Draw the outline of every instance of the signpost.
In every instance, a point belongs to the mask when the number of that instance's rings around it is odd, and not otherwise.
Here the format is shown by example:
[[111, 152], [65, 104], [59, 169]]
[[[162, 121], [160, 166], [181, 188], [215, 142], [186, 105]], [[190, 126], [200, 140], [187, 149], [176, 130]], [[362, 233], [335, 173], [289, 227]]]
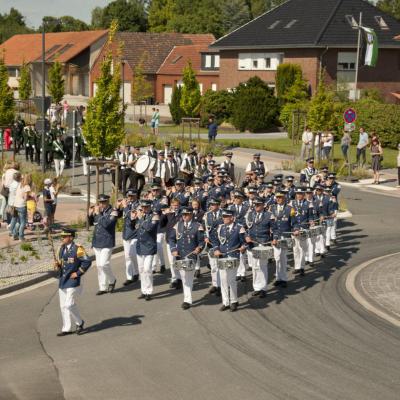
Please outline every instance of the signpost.
[[[355, 131], [355, 122], [357, 118], [357, 114], [354, 108], [349, 108], [347, 109], [346, 109], [343, 115], [344, 121], [345, 122], [344, 127], [344, 131], [347, 132], [351, 132]], [[348, 161], [348, 176], [350, 180], [351, 170], [350, 154], [350, 150], [349, 148]]]

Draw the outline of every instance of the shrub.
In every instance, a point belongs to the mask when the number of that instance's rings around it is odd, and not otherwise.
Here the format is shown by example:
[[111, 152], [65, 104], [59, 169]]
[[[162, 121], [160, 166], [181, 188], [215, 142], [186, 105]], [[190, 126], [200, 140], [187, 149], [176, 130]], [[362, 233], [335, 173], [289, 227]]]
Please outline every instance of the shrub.
[[235, 127], [242, 131], [248, 130], [252, 132], [270, 128], [276, 120], [279, 110], [278, 101], [274, 94], [272, 89], [258, 77], [254, 77], [249, 79], [246, 83], [241, 83], [237, 88], [234, 97], [232, 112], [232, 122]]
[[183, 83], [182, 94], [180, 102], [180, 105], [184, 112], [184, 116], [189, 117], [196, 117], [198, 114], [198, 109], [200, 102], [201, 96], [199, 84], [196, 78], [195, 71], [193, 70], [191, 61], [189, 60], [187, 64], [183, 70]]
[[169, 107], [173, 122], [177, 125], [179, 125], [183, 116], [184, 113], [180, 104], [181, 102], [182, 93], [182, 89], [181, 85], [174, 88], [174, 89]]
[[[304, 102], [287, 103], [282, 107], [280, 115], [280, 121], [282, 125], [288, 133], [288, 137], [292, 139], [293, 132], [298, 133], [301, 140], [301, 134], [304, 128], [309, 105], [309, 102], [303, 101]], [[297, 118], [297, 114], [293, 114], [298, 110], [300, 112]], [[293, 122], [293, 117], [294, 119], [294, 125]]]
[[201, 97], [200, 110], [202, 122], [202, 126], [206, 124], [210, 115], [214, 116], [218, 124], [225, 122], [229, 122], [232, 115], [232, 107], [234, 95], [226, 90], [215, 91], [209, 90]]
[[284, 96], [289, 88], [293, 85], [296, 79], [296, 74], [303, 74], [300, 66], [296, 64], [287, 63], [283, 63], [278, 66], [276, 76], [276, 86], [277, 96], [280, 98]]

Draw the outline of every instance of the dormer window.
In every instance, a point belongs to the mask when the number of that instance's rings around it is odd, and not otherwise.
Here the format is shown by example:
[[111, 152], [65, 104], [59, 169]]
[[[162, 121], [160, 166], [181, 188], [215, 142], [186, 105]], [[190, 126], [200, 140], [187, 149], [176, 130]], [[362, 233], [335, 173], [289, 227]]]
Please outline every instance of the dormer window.
[[206, 70], [214, 71], [219, 69], [220, 62], [220, 58], [219, 54], [211, 53], [208, 54], [204, 53], [202, 54], [201, 69], [204, 70], [208, 71]]
[[389, 27], [383, 18], [384, 17], [378, 16], [376, 16], [374, 17], [381, 30], [389, 30]]

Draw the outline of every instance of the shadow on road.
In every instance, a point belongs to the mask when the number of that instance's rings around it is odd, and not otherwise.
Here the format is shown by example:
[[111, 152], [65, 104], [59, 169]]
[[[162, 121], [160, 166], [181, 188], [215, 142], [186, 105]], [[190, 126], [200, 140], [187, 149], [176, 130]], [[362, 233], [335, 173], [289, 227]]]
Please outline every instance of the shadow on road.
[[85, 334], [90, 333], [97, 332], [106, 329], [117, 327], [130, 326], [137, 325], [142, 323], [141, 319], [144, 318], [144, 315], [135, 315], [131, 317], [117, 317], [104, 320], [94, 325], [90, 326], [85, 330]]

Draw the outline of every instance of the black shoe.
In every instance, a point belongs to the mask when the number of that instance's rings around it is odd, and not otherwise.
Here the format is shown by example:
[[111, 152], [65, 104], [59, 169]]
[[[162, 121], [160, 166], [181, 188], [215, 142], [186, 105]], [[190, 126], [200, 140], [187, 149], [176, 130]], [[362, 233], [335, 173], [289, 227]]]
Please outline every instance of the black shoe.
[[246, 271], [252, 271], [252, 269], [249, 265], [246, 269]]
[[146, 301], [150, 301], [151, 300], [151, 296], [152, 295], [149, 294], [145, 295], [145, 299]]
[[211, 270], [211, 265], [209, 264], [208, 263], [206, 267], [210, 270]]
[[181, 306], [183, 310], [186, 310], [190, 308], [191, 306], [191, 304], [186, 302], [183, 302], [182, 306]]
[[277, 280], [275, 280], [273, 284], [273, 286], [278, 287], [276, 286], [281, 286], [283, 281]]
[[109, 293], [113, 293], [115, 288], [116, 282], [116, 278], [115, 281], [111, 284], [109, 285], [108, 290]]
[[294, 270], [293, 273], [294, 274], [296, 275], [301, 273], [301, 272], [300, 268], [299, 270]]
[[316, 253], [315, 256], [317, 257], [321, 257], [321, 254], [320, 253]]
[[78, 334], [79, 335], [83, 333], [84, 329], [84, 322], [82, 319], [82, 323], [79, 325], [77, 325], [76, 330], [76, 334]]
[[247, 277], [243, 276], [240, 278], [240, 282], [246, 282], [246, 278]]
[[287, 282], [285, 281], [281, 281], [281, 282], [280, 286], [284, 288], [288, 287], [287, 286]]
[[309, 261], [305, 261], [305, 265], [309, 265], [311, 263]]
[[165, 273], [166, 270], [165, 265], [161, 265], [160, 268], [160, 272], [161, 274]]
[[213, 294], [217, 292], [218, 290], [218, 288], [214, 286], [212, 286], [209, 290], [209, 294]]
[[238, 302], [235, 302], [231, 304], [230, 307], [230, 311], [233, 312], [237, 311], [238, 306]]
[[330, 249], [330, 246], [326, 246], [326, 248], [329, 252]]
[[130, 279], [127, 279], [123, 284], [123, 286], [127, 286], [133, 283], [134, 281]]
[[73, 334], [75, 332], [62, 332], [64, 331], [57, 333], [57, 336], [60, 337], [61, 337]]
[[156, 274], [157, 272], [158, 271], [154, 270], [153, 269], [152, 274]]
[[265, 298], [266, 296], [266, 292], [263, 290], [261, 290], [259, 296], [261, 298]]
[[194, 274], [195, 279], [196, 278], [200, 278], [201, 277], [201, 273], [200, 270], [196, 270]]
[[100, 290], [95, 294], [98, 296], [103, 295], [107, 293], [107, 291]]
[[221, 297], [221, 289], [219, 286], [217, 289], [216, 295], [217, 297]]
[[303, 276], [305, 275], [305, 273], [304, 269], [301, 269], [300, 271], [300, 275]]
[[236, 276], [236, 281], [240, 281], [241, 280], [241, 276]]
[[171, 282], [169, 287], [172, 288], [176, 288], [177, 286], [177, 281], [173, 281]]
[[322, 258], [325, 258], [325, 254], [320, 254], [321, 259]]
[[139, 279], [139, 275], [134, 275], [132, 281], [132, 283], [134, 283], [138, 281]]
[[252, 294], [253, 297], [258, 296], [260, 295], [261, 291], [254, 291]]
[[139, 297], [138, 295], [138, 299], [144, 299], [146, 297], [145, 294], [142, 293]]
[[182, 280], [178, 279], [176, 283], [176, 289], [178, 290], [182, 289]]
[[309, 262], [310, 267], [313, 267], [314, 266], [314, 262]]
[[231, 308], [228, 306], [222, 305], [219, 310], [221, 311], [225, 311]]

